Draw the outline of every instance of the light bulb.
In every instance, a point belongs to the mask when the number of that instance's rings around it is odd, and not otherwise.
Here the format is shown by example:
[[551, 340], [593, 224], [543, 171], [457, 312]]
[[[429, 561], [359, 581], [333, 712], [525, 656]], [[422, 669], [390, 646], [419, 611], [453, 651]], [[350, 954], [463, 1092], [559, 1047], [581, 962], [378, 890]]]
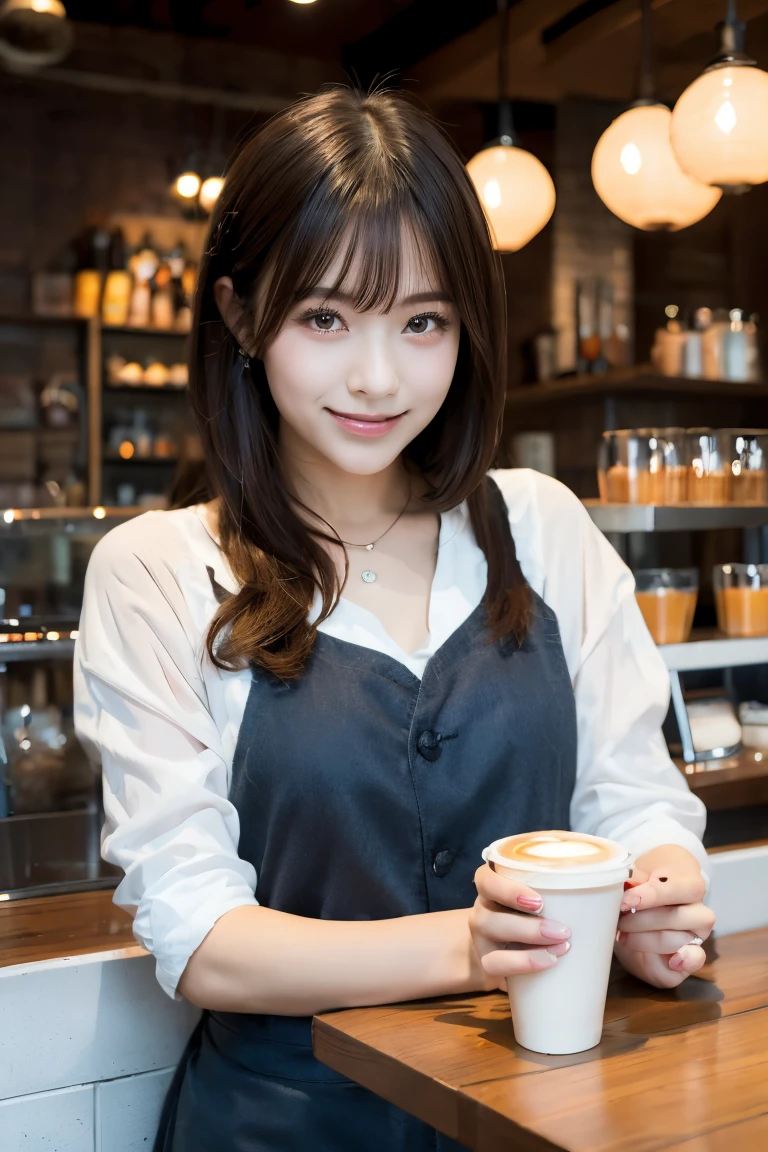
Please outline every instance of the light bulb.
[[210, 212], [215, 204], [222, 190], [224, 183], [223, 178], [214, 176], [208, 178], [203, 182], [199, 192], [199, 201], [200, 205], [205, 211]]
[[175, 189], [178, 195], [185, 199], [192, 199], [197, 196], [201, 188], [201, 181], [199, 176], [193, 172], [189, 171], [183, 173], [178, 176], [175, 182]]
[[614, 120], [598, 141], [592, 157], [592, 178], [596, 191], [611, 212], [630, 225], [645, 230], [675, 231], [693, 224], [708, 214], [720, 198], [720, 191], [695, 180], [682, 171], [672, 151], [669, 138], [671, 114], [666, 106], [641, 104], [630, 108]]
[[697, 78], [680, 96], [672, 115], [671, 144], [683, 170], [702, 182], [730, 191], [743, 191], [768, 179], [768, 73], [750, 64], [716, 65]]
[[497, 145], [482, 150], [469, 161], [467, 169], [483, 206], [494, 240], [494, 246], [501, 251], [517, 251], [530, 241], [548, 222], [554, 210], [556, 198], [555, 187], [545, 166], [528, 151], [513, 145]]

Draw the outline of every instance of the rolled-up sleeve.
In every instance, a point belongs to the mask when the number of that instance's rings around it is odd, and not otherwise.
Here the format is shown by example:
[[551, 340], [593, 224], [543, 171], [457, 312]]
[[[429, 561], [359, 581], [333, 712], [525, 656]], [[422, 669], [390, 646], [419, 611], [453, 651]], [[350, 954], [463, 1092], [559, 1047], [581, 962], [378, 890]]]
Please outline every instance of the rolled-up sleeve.
[[204, 638], [198, 636], [171, 568], [161, 562], [154, 566], [134, 549], [132, 533], [118, 527], [97, 544], [88, 567], [83, 608], [75, 656], [75, 725], [79, 738], [94, 761], [101, 762], [105, 816], [101, 847], [103, 857], [126, 873], [114, 893], [114, 902], [134, 916], [134, 937], [155, 956], [158, 982], [169, 995], [180, 1000], [176, 987], [188, 960], [221, 915], [241, 905], [255, 905], [256, 873], [251, 864], [238, 858], [239, 815], [228, 799], [228, 773], [219, 734], [210, 711], [200, 667]]
[[671, 759], [661, 729], [669, 705], [670, 691], [668, 670], [649, 633], [635, 599], [633, 574], [592, 521], [582, 503], [561, 484], [540, 475], [533, 486], [539, 514], [532, 549], [542, 557], [540, 575], [544, 599], [556, 612], [574, 689], [578, 730], [577, 775], [571, 806], [571, 828], [620, 841], [635, 857], [661, 844], [674, 843], [690, 851], [705, 870], [707, 858], [702, 842], [707, 812]]

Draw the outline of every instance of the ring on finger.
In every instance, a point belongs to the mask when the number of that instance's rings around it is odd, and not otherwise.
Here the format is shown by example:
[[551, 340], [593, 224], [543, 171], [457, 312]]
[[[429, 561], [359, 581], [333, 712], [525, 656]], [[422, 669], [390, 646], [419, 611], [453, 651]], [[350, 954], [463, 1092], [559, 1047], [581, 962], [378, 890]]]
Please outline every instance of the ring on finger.
[[701, 946], [704, 944], [704, 940], [699, 936], [697, 935], [693, 937], [688, 942], [689, 945], [694, 945]]

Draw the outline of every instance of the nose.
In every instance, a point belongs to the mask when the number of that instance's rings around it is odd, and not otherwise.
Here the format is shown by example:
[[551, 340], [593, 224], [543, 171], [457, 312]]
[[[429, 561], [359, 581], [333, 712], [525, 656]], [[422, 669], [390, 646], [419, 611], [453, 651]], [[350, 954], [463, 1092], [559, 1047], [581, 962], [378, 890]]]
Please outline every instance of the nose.
[[356, 357], [350, 369], [347, 380], [347, 387], [351, 394], [376, 399], [396, 394], [400, 386], [399, 377], [384, 333], [371, 333], [359, 346]]

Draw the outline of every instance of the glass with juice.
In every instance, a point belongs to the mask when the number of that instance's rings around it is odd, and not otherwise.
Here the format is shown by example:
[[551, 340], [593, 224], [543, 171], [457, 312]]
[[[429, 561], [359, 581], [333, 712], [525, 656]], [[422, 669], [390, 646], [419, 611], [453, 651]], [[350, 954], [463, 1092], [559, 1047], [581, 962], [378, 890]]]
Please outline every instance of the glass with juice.
[[636, 584], [636, 599], [652, 637], [657, 644], [684, 643], [690, 635], [697, 600], [699, 583], [697, 569], [658, 568], [639, 570], [634, 573]]
[[738, 564], [716, 565], [712, 570], [719, 629], [731, 637], [751, 637], [768, 635], [768, 564]]
[[685, 460], [685, 430], [677, 428], [639, 428], [603, 432], [598, 460], [598, 482], [601, 500], [606, 503], [621, 503], [663, 505], [680, 503], [686, 501], [688, 469]]

